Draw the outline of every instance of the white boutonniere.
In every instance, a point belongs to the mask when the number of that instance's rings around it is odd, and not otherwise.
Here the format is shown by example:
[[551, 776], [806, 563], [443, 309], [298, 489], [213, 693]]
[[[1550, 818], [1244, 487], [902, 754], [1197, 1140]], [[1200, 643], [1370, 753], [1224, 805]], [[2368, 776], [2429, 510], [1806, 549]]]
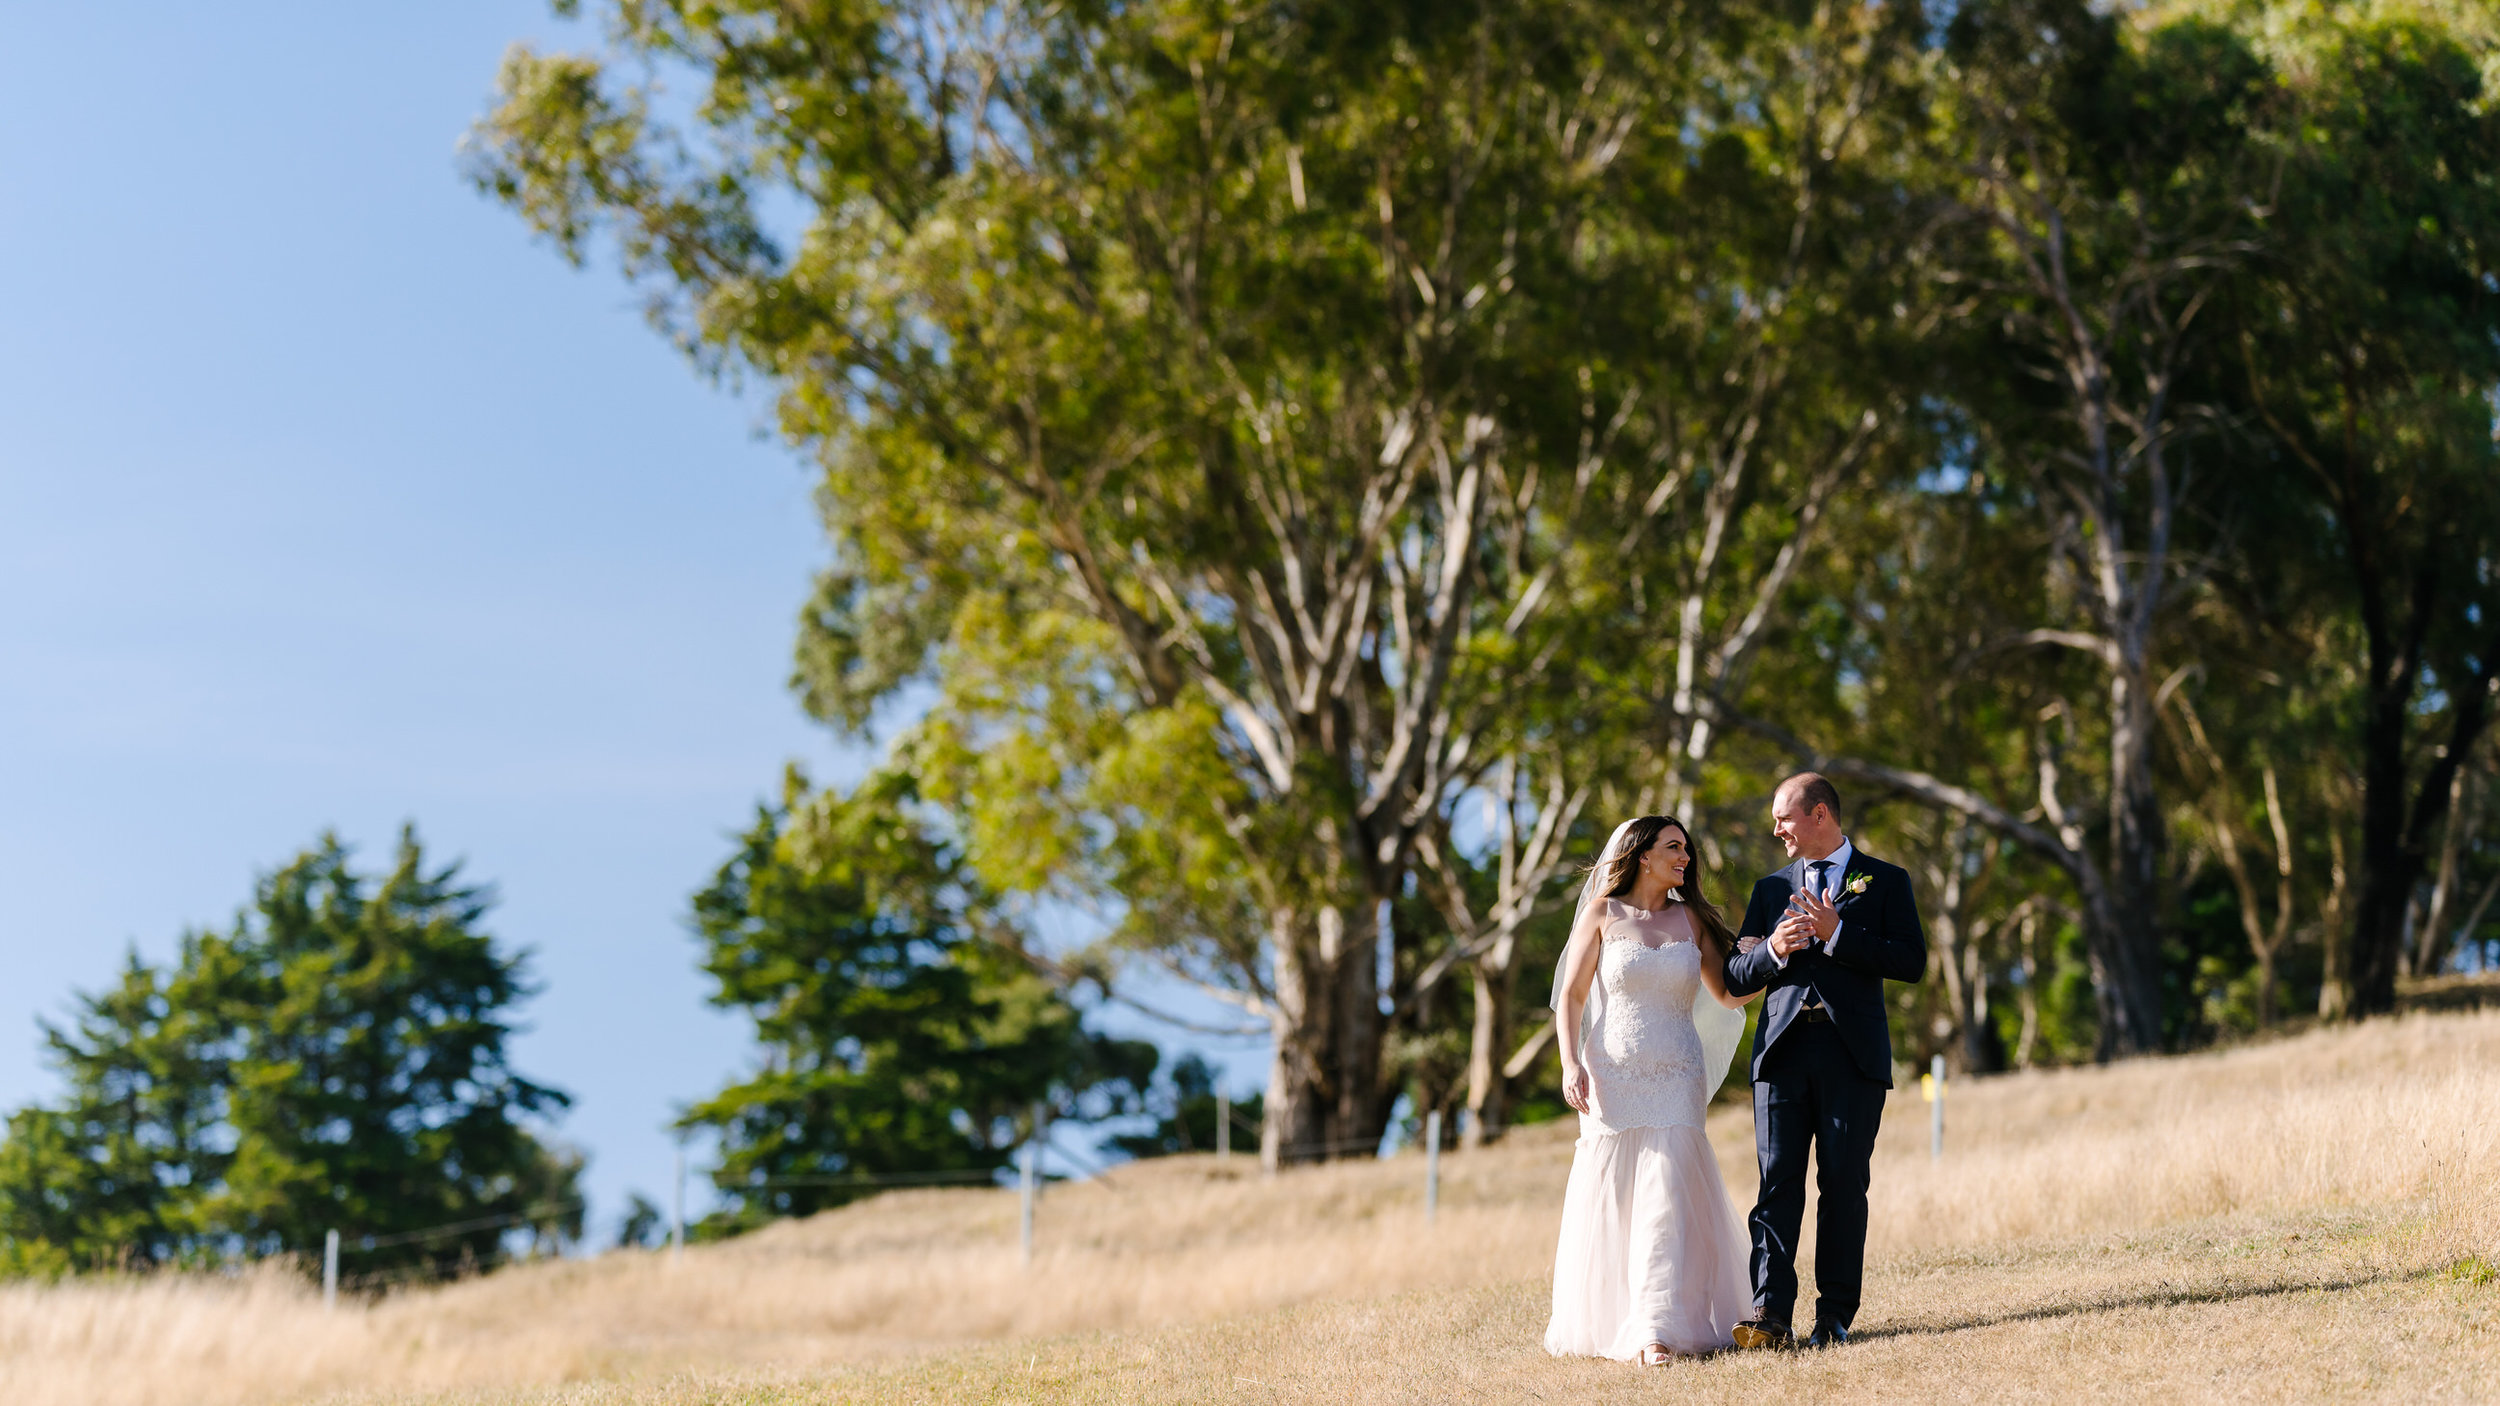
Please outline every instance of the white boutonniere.
[[1852, 896], [1864, 893], [1871, 883], [1871, 875], [1861, 872], [1846, 876], [1844, 884], [1844, 892]]

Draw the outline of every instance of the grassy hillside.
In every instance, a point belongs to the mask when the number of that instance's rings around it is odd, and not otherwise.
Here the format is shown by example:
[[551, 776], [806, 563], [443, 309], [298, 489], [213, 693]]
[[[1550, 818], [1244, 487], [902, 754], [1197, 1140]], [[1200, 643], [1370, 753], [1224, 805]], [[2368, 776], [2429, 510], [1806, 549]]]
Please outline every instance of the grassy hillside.
[[[1656, 1370], [1547, 1359], [1538, 1347], [1570, 1130], [1533, 1128], [1486, 1152], [1447, 1157], [1440, 1220], [1423, 1224], [1419, 1157], [1261, 1177], [1247, 1163], [1174, 1158], [1045, 1196], [1035, 1265], [1017, 1263], [1014, 1196], [994, 1191], [910, 1192], [692, 1252], [541, 1265], [326, 1313], [297, 1279], [273, 1274], [228, 1281], [171, 1279], [0, 1289], [0, 1391], [11, 1403], [225, 1403], [324, 1398], [675, 1406], [695, 1402], [1645, 1399], [1663, 1390], [1729, 1401], [1841, 1389], [1881, 1401], [1962, 1397], [2500, 1398], [2500, 1011], [2421, 1016], [2213, 1054], [1979, 1081], [1954, 1091], [1944, 1162], [1931, 1164], [1916, 1090], [1896, 1095], [1877, 1157], [1868, 1300], [1857, 1346], [1828, 1356], [1729, 1356]], [[1749, 1114], [1721, 1112], [1711, 1132], [1740, 1208], [1753, 1191]]]

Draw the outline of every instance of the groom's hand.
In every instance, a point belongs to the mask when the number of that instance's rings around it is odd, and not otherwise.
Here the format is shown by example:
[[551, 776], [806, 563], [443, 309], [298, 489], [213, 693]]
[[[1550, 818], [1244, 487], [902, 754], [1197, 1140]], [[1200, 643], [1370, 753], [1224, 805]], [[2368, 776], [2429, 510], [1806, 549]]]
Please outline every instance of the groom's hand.
[[1792, 912], [1782, 918], [1770, 938], [1770, 946], [1775, 956], [1784, 962], [1818, 940], [1813, 927], [1803, 914]]
[[1794, 897], [1803, 917], [1809, 924], [1817, 941], [1829, 940], [1837, 931], [1840, 923], [1836, 902], [1827, 901], [1810, 892], [1802, 892]]

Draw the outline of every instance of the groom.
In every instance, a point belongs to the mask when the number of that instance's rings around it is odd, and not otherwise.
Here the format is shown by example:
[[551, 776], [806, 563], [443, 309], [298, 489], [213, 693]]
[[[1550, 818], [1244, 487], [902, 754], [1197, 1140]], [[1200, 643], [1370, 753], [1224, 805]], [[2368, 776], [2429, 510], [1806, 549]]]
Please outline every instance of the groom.
[[1812, 1145], [1818, 1170], [1817, 1305], [1810, 1346], [1842, 1345], [1860, 1304], [1870, 1160], [1892, 1074], [1883, 981], [1918, 982], [1925, 972], [1926, 944], [1906, 871], [1856, 851], [1840, 827], [1840, 795], [1824, 776], [1803, 772], [1782, 782], [1773, 797], [1773, 829], [1793, 863], [1755, 884], [1725, 976], [1728, 990], [1741, 996], [1768, 989], [1756, 1030], [1752, 1068], [1761, 1190], [1750, 1220], [1754, 1315], [1734, 1327], [1735, 1343], [1746, 1348], [1793, 1346], [1792, 1316], [1799, 1287], [1793, 1261], [1803, 1214], [1808, 1146]]

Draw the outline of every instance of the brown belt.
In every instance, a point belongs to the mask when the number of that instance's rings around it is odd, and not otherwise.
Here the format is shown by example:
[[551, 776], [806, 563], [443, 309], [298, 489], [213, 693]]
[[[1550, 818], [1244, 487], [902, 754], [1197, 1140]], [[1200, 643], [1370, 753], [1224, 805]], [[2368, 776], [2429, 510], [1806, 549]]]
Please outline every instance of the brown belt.
[[1827, 1009], [1822, 1005], [1805, 1006], [1800, 1010], [1799, 1020], [1808, 1023], [1831, 1023], [1831, 1017]]

